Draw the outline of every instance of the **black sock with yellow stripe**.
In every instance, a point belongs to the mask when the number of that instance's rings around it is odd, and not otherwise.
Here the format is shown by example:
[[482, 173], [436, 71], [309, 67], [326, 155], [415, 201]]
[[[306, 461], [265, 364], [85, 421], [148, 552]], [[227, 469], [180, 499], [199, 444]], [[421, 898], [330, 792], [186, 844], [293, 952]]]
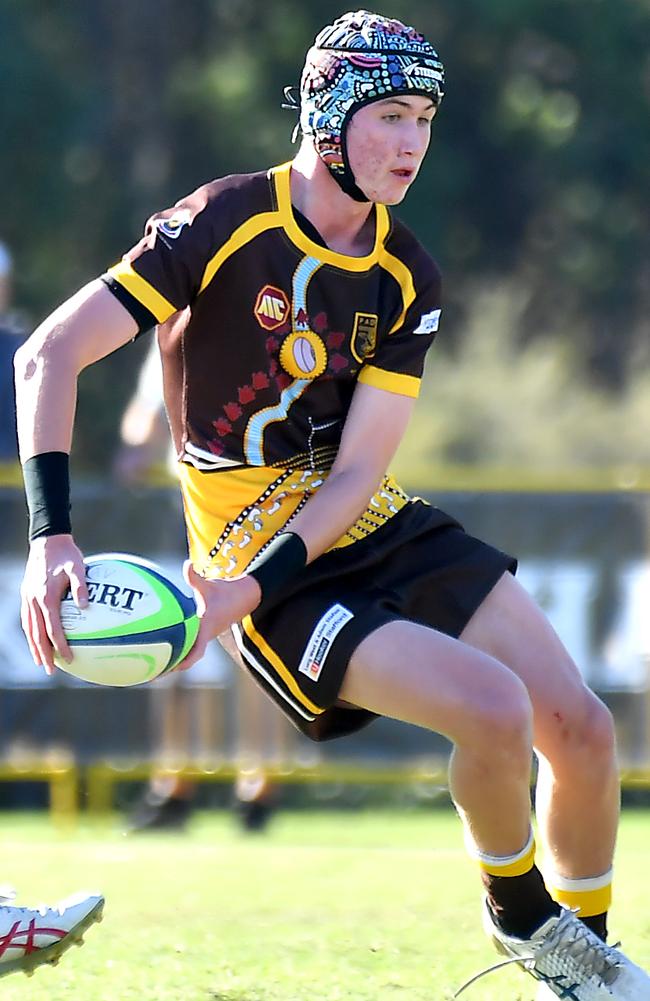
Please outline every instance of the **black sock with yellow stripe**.
[[547, 886], [553, 898], [565, 907], [571, 908], [590, 929], [604, 941], [608, 940], [607, 915], [612, 902], [613, 869], [610, 869], [596, 877], [578, 878], [568, 878], [552, 872], [547, 872], [546, 877]]
[[551, 917], [560, 913], [560, 907], [551, 897], [546, 889], [543, 878], [537, 866], [533, 866], [527, 873], [517, 876], [496, 876], [482, 871], [482, 881], [486, 891], [488, 906], [496, 923], [506, 934], [526, 940]]
[[559, 914], [561, 909], [548, 892], [542, 876], [535, 863], [535, 843], [531, 829], [528, 841], [521, 851], [506, 857], [497, 856], [486, 853], [470, 845], [470, 850], [479, 863], [488, 906], [494, 920], [504, 933], [518, 938], [527, 939], [552, 916]]

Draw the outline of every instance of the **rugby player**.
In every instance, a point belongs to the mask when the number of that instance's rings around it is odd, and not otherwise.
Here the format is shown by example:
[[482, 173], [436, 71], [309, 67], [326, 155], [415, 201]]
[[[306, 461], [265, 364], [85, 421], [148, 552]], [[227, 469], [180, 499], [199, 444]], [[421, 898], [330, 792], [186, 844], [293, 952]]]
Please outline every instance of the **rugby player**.
[[[546, 619], [515, 578], [516, 560], [465, 533], [454, 517], [406, 493], [387, 472], [419, 394], [424, 361], [441, 319], [440, 278], [436, 263], [388, 207], [400, 204], [419, 173], [444, 94], [443, 66], [433, 46], [412, 27], [362, 10], [344, 15], [321, 31], [307, 55], [300, 87], [300, 146], [293, 161], [260, 172], [216, 179], [148, 220], [143, 238], [122, 260], [58, 309], [21, 349], [17, 368], [20, 440], [31, 519], [31, 542], [23, 593], [23, 622], [34, 660], [53, 670], [53, 648], [69, 657], [57, 611], [66, 586], [80, 604], [85, 600], [84, 572], [69, 518], [68, 470], [77, 376], [82, 369], [157, 323], [167, 409], [179, 465], [191, 561], [186, 572], [203, 613], [199, 637], [181, 667], [190, 668], [217, 635], [297, 726], [316, 741], [351, 733], [380, 715], [400, 719], [446, 735], [452, 743], [449, 787], [483, 880], [485, 925], [498, 948], [539, 980], [543, 997], [650, 1001], [649, 976], [605, 942], [620, 794], [611, 714], [588, 688]], [[544, 880], [535, 863], [529, 788], [533, 747], [538, 757], [537, 816], [550, 867]]]

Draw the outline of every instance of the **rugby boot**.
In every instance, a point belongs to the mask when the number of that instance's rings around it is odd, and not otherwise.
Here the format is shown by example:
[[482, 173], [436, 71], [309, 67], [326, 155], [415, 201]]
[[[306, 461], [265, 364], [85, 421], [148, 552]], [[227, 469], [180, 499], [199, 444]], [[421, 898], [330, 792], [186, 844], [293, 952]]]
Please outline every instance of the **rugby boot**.
[[64, 952], [73, 944], [82, 945], [84, 932], [94, 923], [101, 921], [104, 907], [104, 897], [94, 894], [76, 894], [51, 907], [43, 905], [36, 908], [14, 906], [12, 896], [0, 896], [0, 977], [20, 970], [30, 976], [38, 966], [45, 964], [56, 965]]
[[560, 915], [551, 917], [528, 939], [521, 939], [505, 934], [496, 924], [486, 904], [485, 911], [486, 930], [498, 951], [518, 964], [540, 982], [538, 1001], [555, 997], [564, 998], [570, 1001], [650, 1001], [650, 977], [639, 967], [634, 964], [619, 950], [604, 943], [571, 910], [563, 909]]
[[153, 790], [148, 790], [143, 798], [133, 810], [127, 822], [127, 832], [131, 833], [155, 831], [183, 831], [186, 827], [193, 810], [192, 800], [183, 796], [160, 794]]

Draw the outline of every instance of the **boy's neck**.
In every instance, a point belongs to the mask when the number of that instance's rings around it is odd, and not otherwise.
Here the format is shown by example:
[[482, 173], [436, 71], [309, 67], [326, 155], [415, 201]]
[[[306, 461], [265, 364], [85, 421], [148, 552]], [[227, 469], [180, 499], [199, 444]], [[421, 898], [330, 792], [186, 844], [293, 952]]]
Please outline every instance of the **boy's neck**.
[[314, 226], [330, 249], [351, 256], [364, 256], [371, 252], [375, 237], [374, 204], [356, 202], [342, 191], [314, 149], [304, 142], [292, 163], [291, 182], [291, 202]]

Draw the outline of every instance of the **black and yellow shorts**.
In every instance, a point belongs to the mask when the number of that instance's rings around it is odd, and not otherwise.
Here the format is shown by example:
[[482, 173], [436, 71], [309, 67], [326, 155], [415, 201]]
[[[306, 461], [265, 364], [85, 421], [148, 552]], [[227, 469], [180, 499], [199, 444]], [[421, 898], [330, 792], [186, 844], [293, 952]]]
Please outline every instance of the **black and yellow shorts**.
[[376, 718], [371, 712], [335, 705], [349, 661], [360, 641], [390, 620], [412, 620], [457, 638], [472, 615], [505, 571], [516, 572], [515, 559], [467, 534], [453, 517], [416, 499], [405, 506], [381, 528], [357, 543], [327, 552], [308, 566], [298, 579], [232, 629], [243, 663], [262, 687], [300, 730], [316, 741], [351, 733]]

